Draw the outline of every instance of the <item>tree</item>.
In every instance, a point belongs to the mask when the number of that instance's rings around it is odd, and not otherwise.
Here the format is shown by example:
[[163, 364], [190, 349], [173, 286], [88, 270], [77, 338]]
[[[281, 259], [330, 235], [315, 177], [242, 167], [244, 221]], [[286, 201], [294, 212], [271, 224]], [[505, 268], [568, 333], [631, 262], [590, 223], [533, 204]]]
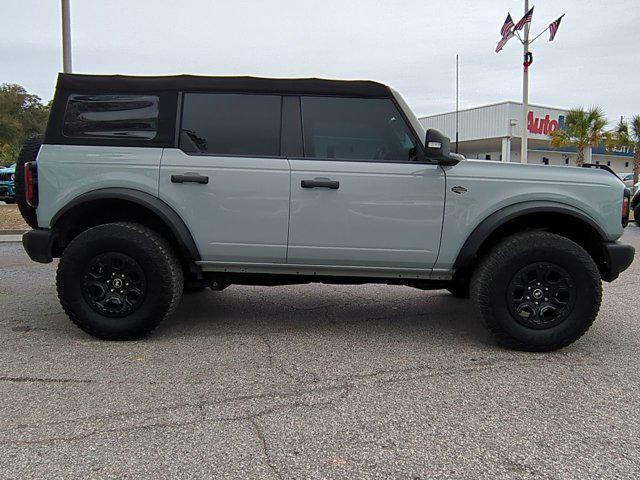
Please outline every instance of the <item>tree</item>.
[[41, 100], [37, 95], [29, 94], [22, 86], [13, 84], [1, 84], [0, 89], [0, 165], [6, 165], [15, 162], [24, 141], [28, 138], [44, 131], [49, 114], [50, 106], [42, 104]]
[[623, 119], [616, 125], [615, 129], [609, 132], [609, 139], [607, 143], [607, 148], [625, 148], [634, 151], [633, 170], [634, 178], [633, 183], [634, 187], [638, 183], [640, 172], [640, 114], [633, 116], [630, 122]]
[[555, 148], [560, 148], [570, 146], [574, 146], [577, 151], [577, 166], [582, 166], [584, 163], [585, 149], [597, 147], [602, 141], [606, 139], [607, 133], [605, 130], [607, 124], [607, 120], [604, 113], [600, 107], [593, 107], [588, 110], [580, 107], [569, 110], [565, 120], [565, 128], [561, 130], [557, 130], [551, 133], [551, 146]]

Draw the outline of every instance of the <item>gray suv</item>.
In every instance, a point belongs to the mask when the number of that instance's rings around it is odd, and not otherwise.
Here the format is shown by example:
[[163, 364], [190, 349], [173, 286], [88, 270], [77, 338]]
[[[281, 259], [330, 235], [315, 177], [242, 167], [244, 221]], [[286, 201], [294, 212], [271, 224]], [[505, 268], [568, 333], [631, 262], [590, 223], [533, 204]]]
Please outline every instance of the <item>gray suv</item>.
[[593, 323], [601, 303], [601, 280], [612, 281], [633, 261], [634, 249], [617, 242], [629, 217], [629, 193], [619, 179], [602, 169], [555, 167], [468, 160], [449, 151], [449, 139], [433, 129], [425, 132], [400, 95], [388, 86], [368, 81], [177, 76], [163, 77], [60, 75], [45, 138], [29, 140], [22, 150], [18, 167], [18, 205], [32, 228], [22, 241], [32, 260], [48, 263], [58, 256], [57, 289], [62, 306], [75, 325], [98, 338], [116, 340], [143, 337], [176, 309], [184, 290], [222, 289], [231, 284], [278, 285], [314, 282], [357, 284], [376, 282], [425, 289], [447, 289], [456, 297], [473, 297], [481, 319], [501, 344], [511, 348], [540, 351], [560, 348], [578, 339]]

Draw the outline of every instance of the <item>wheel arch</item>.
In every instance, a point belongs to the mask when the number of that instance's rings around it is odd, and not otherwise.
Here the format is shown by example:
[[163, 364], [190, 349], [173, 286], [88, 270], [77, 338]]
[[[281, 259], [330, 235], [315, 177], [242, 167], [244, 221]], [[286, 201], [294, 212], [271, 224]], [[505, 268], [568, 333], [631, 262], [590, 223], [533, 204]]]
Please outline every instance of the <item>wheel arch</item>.
[[606, 234], [598, 224], [584, 212], [572, 206], [555, 202], [543, 201], [533, 201], [511, 205], [491, 214], [480, 223], [472, 232], [463, 245], [454, 263], [453, 268], [455, 272], [462, 274], [472, 269], [477, 261], [483, 254], [500, 240], [511, 234], [527, 230], [544, 230], [561, 235], [570, 239], [581, 245], [594, 259], [601, 270], [606, 267], [601, 245], [607, 239]]
[[126, 220], [136, 221], [160, 231], [176, 249], [183, 262], [193, 265], [201, 258], [196, 244], [191, 233], [182, 218], [168, 205], [160, 199], [146, 192], [125, 188], [105, 188], [88, 192], [80, 195], [68, 203], [53, 216], [50, 223], [52, 229], [58, 233], [57, 248], [61, 250], [78, 234], [86, 229], [100, 224]]

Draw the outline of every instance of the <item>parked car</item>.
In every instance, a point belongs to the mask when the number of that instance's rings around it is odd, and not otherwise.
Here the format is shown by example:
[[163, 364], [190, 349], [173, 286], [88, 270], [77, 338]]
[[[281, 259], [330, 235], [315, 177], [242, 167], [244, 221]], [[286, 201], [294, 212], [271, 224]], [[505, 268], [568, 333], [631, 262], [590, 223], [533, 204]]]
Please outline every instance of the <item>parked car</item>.
[[625, 185], [626, 187], [631, 189], [633, 186], [633, 181], [634, 175], [631, 171], [631, 173], [619, 173], [618, 175], [621, 180]]
[[469, 160], [450, 152], [449, 139], [435, 130], [425, 131], [400, 95], [388, 86], [368, 81], [175, 76], [171, 77], [96, 76], [63, 74], [59, 77], [46, 134], [25, 144], [18, 163], [18, 201], [24, 217], [34, 229], [23, 236], [24, 249], [35, 262], [50, 262], [58, 256], [57, 289], [62, 306], [75, 325], [98, 338], [113, 340], [138, 338], [148, 333], [175, 310], [184, 289], [223, 288], [231, 284], [284, 285], [308, 282], [405, 285], [425, 290], [447, 289], [458, 297], [472, 297], [483, 322], [500, 343], [511, 348], [540, 351], [562, 348], [583, 335], [597, 316], [602, 294], [601, 280], [612, 281], [633, 262], [634, 248], [617, 242], [628, 219], [629, 192], [612, 173], [594, 168], [567, 168]]
[[8, 204], [15, 203], [15, 190], [14, 186], [15, 182], [15, 169], [16, 165], [14, 164], [7, 167], [0, 167], [0, 201], [3, 201]]

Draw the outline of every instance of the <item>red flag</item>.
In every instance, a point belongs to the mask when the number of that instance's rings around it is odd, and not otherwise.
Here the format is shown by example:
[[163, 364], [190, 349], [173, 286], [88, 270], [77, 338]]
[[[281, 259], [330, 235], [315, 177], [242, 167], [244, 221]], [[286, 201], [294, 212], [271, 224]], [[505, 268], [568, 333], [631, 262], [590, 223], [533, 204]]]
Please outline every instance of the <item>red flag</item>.
[[514, 31], [518, 31], [522, 29], [526, 24], [531, 22], [532, 20], [533, 13], [534, 7], [532, 7], [520, 20], [514, 27]]
[[502, 37], [505, 37], [511, 30], [511, 29], [514, 25], [513, 19], [512, 18], [510, 14], [508, 14], [503, 26], [502, 25], [501, 32], [500, 32]]
[[515, 36], [515, 34], [513, 31], [509, 31], [498, 43], [495, 50], [496, 53], [500, 52], [509, 40]]
[[549, 27], [550, 35], [549, 41], [553, 41], [556, 35], [560, 25], [561, 21], [564, 16], [564, 13], [563, 15], [553, 22], [551, 23]]

